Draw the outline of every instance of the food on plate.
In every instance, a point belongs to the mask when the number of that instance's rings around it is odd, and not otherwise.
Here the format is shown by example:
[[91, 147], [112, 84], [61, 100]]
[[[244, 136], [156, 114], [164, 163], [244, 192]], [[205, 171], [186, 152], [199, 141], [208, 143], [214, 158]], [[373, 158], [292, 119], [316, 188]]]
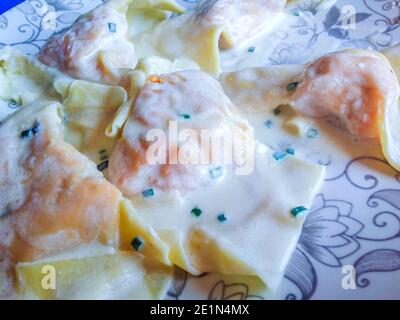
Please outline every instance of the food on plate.
[[[399, 47], [390, 48], [382, 54], [371, 50], [343, 50], [324, 55], [306, 64], [259, 66], [225, 72], [220, 61], [239, 54], [248, 41], [261, 33], [274, 31], [287, 4], [286, 0], [224, 0], [200, 1], [195, 9], [187, 11], [175, 0], [110, 0], [78, 18], [72, 26], [53, 34], [34, 58], [8, 47], [0, 49], [0, 101], [13, 106], [0, 116], [0, 297], [15, 299], [160, 299], [166, 294], [175, 266], [195, 276], [210, 272], [232, 277], [248, 276], [259, 280], [271, 291], [277, 290], [299, 239], [308, 212], [324, 181], [329, 161], [315, 160], [312, 155], [321, 155], [329, 145], [331, 154], [341, 153], [337, 145], [350, 136], [381, 147], [386, 158], [393, 167], [400, 171]], [[315, 9], [329, 6], [334, 1], [314, 1]], [[324, 133], [328, 123], [330, 130], [343, 134], [334, 137]], [[255, 48], [245, 50], [248, 57], [254, 56]]]
[[114, 0], [107, 3], [82, 16], [68, 29], [60, 33], [51, 36], [39, 54], [39, 60], [45, 64], [56, 68], [77, 78], [95, 81], [102, 81], [113, 84], [118, 82], [118, 68], [133, 68], [136, 63], [134, 46], [128, 39], [128, 26], [125, 15], [127, 8], [127, 1], [123, 0]]
[[133, 69], [137, 62], [134, 44], [130, 41], [131, 33], [130, 27], [127, 17], [127, 12], [134, 20], [136, 11], [142, 13], [154, 9], [156, 13], [165, 9], [170, 10], [181, 11], [182, 9], [172, 1], [155, 1], [111, 0], [82, 16], [69, 28], [50, 37], [39, 54], [39, 60], [49, 66], [54, 67], [76, 78], [110, 84], [118, 84], [121, 77], [122, 69]]
[[214, 25], [218, 25], [222, 26], [224, 30], [219, 41], [220, 48], [229, 48], [238, 45], [273, 24], [276, 18], [283, 10], [286, 4], [286, 0], [252, 0], [248, 1], [232, 0], [219, 0], [215, 1], [205, 1], [199, 8], [200, 13], [197, 18], [201, 21], [201, 25], [207, 26]]
[[[308, 129], [304, 125], [304, 118], [309, 118], [316, 121], [326, 119], [333, 121], [340, 130], [344, 130], [356, 137], [366, 139], [379, 139], [382, 150], [388, 162], [396, 169], [400, 170], [400, 139], [398, 127], [400, 107], [399, 102], [400, 90], [399, 83], [394, 70], [396, 66], [394, 58], [392, 64], [380, 53], [370, 50], [357, 50], [351, 49], [328, 54], [306, 65], [287, 65], [250, 68], [222, 74], [220, 78], [226, 93], [241, 107], [240, 112], [247, 114], [255, 114], [267, 111], [276, 111], [278, 106], [291, 106], [298, 115], [289, 118], [283, 125], [292, 126], [304, 133]], [[396, 50], [392, 49], [392, 58], [396, 56]]]

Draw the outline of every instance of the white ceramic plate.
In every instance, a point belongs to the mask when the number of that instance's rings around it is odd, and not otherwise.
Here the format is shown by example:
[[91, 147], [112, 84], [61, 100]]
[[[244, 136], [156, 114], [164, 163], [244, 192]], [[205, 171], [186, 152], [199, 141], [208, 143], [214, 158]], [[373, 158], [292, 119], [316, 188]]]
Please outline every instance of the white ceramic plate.
[[[328, 166], [328, 178], [305, 222], [302, 235], [288, 267], [277, 297], [281, 299], [400, 299], [400, 174], [391, 169], [383, 159], [375, 155], [365, 154], [357, 158], [337, 159], [335, 155], [320, 154], [320, 162]], [[400, 2], [386, 0], [340, 0], [330, 9], [316, 12], [316, 1], [306, 0], [291, 7], [294, 16], [298, 16], [295, 23], [288, 23], [273, 34], [275, 40], [267, 51], [258, 52], [265, 64], [283, 64], [304, 62], [328, 52], [347, 47], [382, 49], [397, 44], [400, 40]], [[7, 45], [14, 46], [30, 54], [35, 54], [52, 33], [68, 26], [81, 14], [100, 4], [100, 0], [29, 0], [0, 15], [0, 47]], [[198, 277], [192, 277], [178, 270], [167, 298], [174, 299], [261, 299], [270, 297], [259, 293], [256, 287], [245, 280], [238, 282], [229, 278], [208, 274]], [[348, 10], [355, 10], [355, 28], [345, 29], [340, 26], [343, 15]], [[197, 0], [181, 0], [186, 7], [194, 7]], [[246, 59], [247, 50], [243, 50], [240, 59]], [[12, 104], [1, 108], [14, 108]], [[353, 286], [351, 274], [355, 281]]]

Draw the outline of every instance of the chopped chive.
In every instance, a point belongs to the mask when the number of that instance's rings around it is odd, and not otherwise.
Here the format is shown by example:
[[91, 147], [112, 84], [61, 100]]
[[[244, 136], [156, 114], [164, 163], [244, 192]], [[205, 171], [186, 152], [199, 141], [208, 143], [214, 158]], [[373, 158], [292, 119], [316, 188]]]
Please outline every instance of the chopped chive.
[[107, 159], [106, 161], [104, 161], [100, 163], [97, 165], [97, 169], [100, 171], [103, 171], [107, 169], [108, 168], [109, 162]]
[[191, 212], [194, 216], [198, 217], [202, 214], [202, 210], [196, 207], [192, 209]]
[[192, 119], [190, 118], [192, 117], [188, 114], [180, 114], [180, 116], [186, 120]]
[[146, 198], [153, 196], [154, 196], [154, 191], [151, 187], [151, 189], [144, 190], [142, 193], [143, 197]]
[[296, 207], [294, 208], [290, 211], [293, 216], [295, 217], [299, 215], [300, 213], [305, 211], [308, 210], [308, 209], [303, 206], [298, 206], [300, 207]]
[[294, 11], [293, 14], [295, 16], [300, 16], [300, 13], [298, 11]]
[[291, 91], [295, 90], [298, 86], [299, 83], [297, 82], [291, 82], [293, 83], [289, 83], [287, 86], [287, 91]]
[[32, 135], [31, 130], [32, 129], [26, 129], [28, 130], [24, 130], [22, 131], [20, 136], [22, 137], [20, 138], [26, 138], [31, 136]]
[[253, 47], [249, 47], [248, 52], [253, 53], [255, 51], [256, 47], [252, 46]]
[[222, 213], [218, 215], [217, 218], [220, 222], [223, 222], [227, 220], [227, 219], [224, 213]]
[[21, 138], [28, 138], [38, 133], [40, 128], [40, 123], [37, 121], [35, 121], [32, 127], [29, 129], [22, 131], [20, 135]]
[[318, 130], [314, 128], [309, 128], [311, 129], [308, 129], [306, 134], [308, 138], [312, 139], [317, 137], [319, 134]]
[[279, 151], [277, 151], [273, 153], [273, 157], [278, 161], [281, 160], [287, 156], [287, 153], [285, 152]]
[[279, 106], [273, 109], [273, 113], [276, 117], [277, 116], [282, 112], [281, 107], [282, 106]]
[[144, 245], [144, 241], [141, 237], [137, 236], [135, 236], [131, 243], [132, 247], [137, 251], [139, 251]]
[[295, 155], [295, 150], [292, 148], [287, 148], [286, 151], [286, 153], [291, 155]]
[[114, 23], [108, 23], [108, 27], [109, 31], [115, 33], [116, 31], [116, 24]]
[[266, 128], [271, 128], [273, 124], [274, 123], [270, 120], [267, 120], [265, 123], [265, 125], [268, 127]]
[[215, 179], [221, 176], [222, 176], [223, 172], [222, 168], [221, 167], [217, 167], [217, 168], [210, 169], [209, 171], [212, 179]]

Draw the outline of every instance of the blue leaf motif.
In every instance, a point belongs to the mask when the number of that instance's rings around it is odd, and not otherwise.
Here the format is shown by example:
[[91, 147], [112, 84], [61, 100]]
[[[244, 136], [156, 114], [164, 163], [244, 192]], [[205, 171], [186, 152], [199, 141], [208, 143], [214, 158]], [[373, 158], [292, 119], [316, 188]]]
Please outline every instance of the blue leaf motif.
[[369, 18], [372, 14], [366, 13], [356, 13], [355, 18], [356, 23], [359, 23]]
[[323, 23], [325, 30], [327, 30], [329, 29], [336, 24], [337, 24], [341, 15], [341, 13], [337, 6], [333, 6], [329, 11], [327, 14], [325, 19]]
[[263, 297], [255, 295], [249, 295], [249, 286], [245, 283], [238, 283], [226, 284], [224, 280], [219, 280], [212, 288], [208, 296], [208, 300], [263, 300]]
[[370, 197], [367, 202], [370, 207], [377, 207], [378, 203], [373, 199], [376, 199], [381, 200], [388, 203], [394, 207], [400, 210], [400, 190], [394, 189], [385, 189], [376, 192], [372, 195]]
[[6, 29], [8, 25], [8, 21], [6, 17], [7, 16], [1, 15], [0, 16], [0, 29]]
[[349, 202], [341, 200], [325, 200], [325, 206], [332, 206], [338, 209], [339, 211], [341, 216], [350, 216], [350, 215], [352, 211], [353, 205]]
[[[307, 256], [298, 248], [294, 252], [291, 258], [288, 266], [285, 272], [284, 276], [295, 284], [299, 289], [302, 295], [301, 299], [307, 300], [312, 296], [314, 292], [317, 285], [317, 278], [315, 270], [311, 262]], [[290, 299], [296, 298], [295, 294], [290, 294], [285, 298]]]
[[361, 232], [361, 231], [364, 227], [364, 225], [358, 221], [352, 218], [344, 216], [345, 217], [339, 217], [338, 221], [343, 224], [347, 227], [346, 235], [351, 236], [355, 236]]
[[209, 294], [208, 299], [211, 300], [245, 300], [248, 294], [249, 290], [247, 284], [236, 283], [227, 285], [225, 281], [221, 280], [216, 283], [213, 287]]
[[379, 249], [366, 253], [355, 262], [354, 266], [356, 273], [356, 282], [359, 287], [367, 287], [370, 283], [367, 278], [359, 278], [364, 274], [370, 272], [383, 272], [400, 270], [400, 251], [389, 249]]
[[56, 11], [76, 10], [77, 10], [83, 7], [83, 5], [81, 2], [81, 0], [47, 0], [48, 4], [52, 6], [56, 9]]

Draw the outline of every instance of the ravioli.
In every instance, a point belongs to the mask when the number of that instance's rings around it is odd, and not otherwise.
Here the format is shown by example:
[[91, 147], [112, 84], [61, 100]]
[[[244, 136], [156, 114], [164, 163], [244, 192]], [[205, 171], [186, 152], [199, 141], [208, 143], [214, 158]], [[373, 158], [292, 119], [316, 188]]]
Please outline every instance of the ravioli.
[[120, 107], [114, 116], [111, 122], [106, 129], [106, 135], [111, 138], [117, 137], [128, 118], [132, 108], [132, 106], [137, 96], [149, 77], [165, 73], [170, 73], [175, 71], [188, 70], [197, 70], [200, 68], [194, 62], [182, 60], [176, 60], [172, 62], [167, 59], [155, 56], [151, 56], [140, 59], [135, 69], [132, 71], [127, 72], [121, 80], [121, 84], [127, 91], [129, 99], [122, 105]]
[[288, 90], [288, 84], [297, 82], [301, 75], [304, 69], [304, 65], [275, 65], [262, 67], [248, 68], [232, 72], [222, 73], [220, 76], [220, 81], [223, 87], [225, 93], [240, 109], [241, 113], [254, 113], [271, 111], [278, 106], [290, 103], [293, 92]]
[[202, 20], [202, 25], [219, 25], [223, 26], [225, 30], [220, 39], [219, 44], [221, 48], [229, 48], [237, 46], [249, 38], [255, 35], [273, 23], [277, 16], [282, 13], [287, 0], [252, 0], [248, 1], [232, 0], [205, 1], [199, 8], [200, 13], [198, 19]]
[[87, 156], [93, 161], [99, 164], [106, 161], [115, 143], [115, 139], [111, 138], [106, 135], [106, 130], [108, 126], [118, 109], [129, 103], [127, 93], [124, 88], [117, 86], [109, 86], [82, 80], [58, 79], [54, 83], [54, 87], [61, 97], [65, 114], [64, 130], [65, 140], [70, 143]]
[[[132, 69], [136, 66], [138, 59], [136, 55], [135, 48], [130, 38], [134, 34], [144, 30], [131, 30], [137, 26], [136, 19], [143, 28], [143, 20], [148, 20], [147, 28], [157, 22], [166, 18], [166, 10], [174, 10], [180, 12], [184, 10], [172, 0], [155, 1], [110, 0], [86, 14], [81, 16], [71, 27], [50, 37], [39, 54], [39, 60], [48, 65], [79, 79], [99, 82], [107, 84], [118, 84], [123, 74], [125, 69]], [[165, 13], [162, 17], [153, 22], [152, 17], [158, 14]]]
[[[116, 146], [111, 158], [109, 170], [110, 180], [128, 195], [140, 194], [147, 187], [172, 188], [182, 191], [195, 186], [200, 183], [208, 181], [210, 165], [173, 165], [163, 164], [159, 166], [146, 166], [148, 149], [151, 145], [146, 139], [148, 131], [153, 128], [160, 130], [169, 131], [170, 121], [176, 120], [178, 129], [191, 129], [200, 134], [200, 130], [206, 128], [213, 129], [214, 139], [222, 139], [225, 134], [230, 134], [232, 130], [236, 130], [239, 135], [244, 135], [246, 130], [250, 130], [246, 122], [236, 116], [232, 111], [234, 107], [223, 93], [218, 83], [206, 74], [199, 71], [185, 71], [153, 77], [141, 91], [135, 102], [134, 117], [130, 118], [125, 126], [123, 135]], [[213, 154], [207, 154], [200, 147], [194, 143], [189, 146], [184, 141], [172, 146], [178, 154], [183, 155], [187, 153], [190, 159], [190, 152], [194, 156], [208, 160], [212, 160], [212, 166], [223, 160], [223, 150], [212, 150]], [[172, 153], [157, 155], [169, 159]], [[201, 87], [195, 85], [201, 83]], [[164, 108], [159, 107], [166, 104]]]
[[132, 68], [136, 65], [135, 50], [133, 44], [128, 41], [128, 26], [125, 15], [128, 5], [129, 0], [112, 0], [98, 7], [92, 11], [82, 16], [68, 29], [49, 38], [39, 55], [39, 60], [48, 65], [56, 68], [76, 78], [113, 84], [118, 83], [119, 78], [118, 71], [119, 68]]
[[[278, 162], [267, 147], [255, 141], [253, 150], [254, 162], [253, 170], [239, 173], [236, 169], [244, 167], [235, 163], [228, 164], [216, 155], [215, 162], [197, 164], [191, 163], [150, 163], [146, 157], [151, 146], [145, 135], [152, 129], [163, 129], [168, 136], [171, 132], [170, 121], [176, 121], [178, 129], [214, 129], [218, 132], [238, 130], [238, 143], [245, 141], [244, 145], [249, 145], [249, 140], [242, 140], [247, 129], [251, 129], [246, 121], [239, 116], [236, 108], [225, 95], [217, 81], [201, 71], [184, 71], [160, 76], [149, 81], [140, 92], [135, 104], [135, 109], [127, 123], [110, 159], [109, 178], [132, 202], [135, 210], [126, 211], [124, 233], [122, 246], [135, 234], [129, 232], [129, 221], [141, 220], [142, 230], [134, 230], [147, 239], [143, 247], [144, 251], [148, 240], [153, 248], [155, 243], [167, 260], [192, 273], [213, 272], [241, 275], [257, 275], [273, 290], [278, 286], [291, 253], [297, 243], [304, 217], [291, 215], [291, 209], [301, 206], [309, 207], [323, 181], [324, 167], [308, 163], [290, 156]], [[185, 143], [170, 144], [168, 151], [185, 148]], [[191, 140], [191, 151], [198, 151], [200, 142]], [[222, 150], [217, 149], [218, 156]]]
[[314, 117], [325, 117], [330, 116], [337, 117], [351, 134], [364, 138], [379, 138], [384, 155], [391, 165], [398, 170], [400, 169], [400, 135], [398, 131], [398, 125], [400, 109], [399, 101], [400, 89], [398, 81], [392, 68], [386, 58], [377, 52], [357, 50], [346, 50], [324, 56], [312, 63], [307, 67], [293, 96], [293, 105], [296, 110], [306, 115]]
[[[164, 267], [148, 266], [142, 257], [129, 251], [112, 252], [93, 255], [87, 254], [82, 257], [61, 257], [26, 263], [19, 263], [16, 268], [16, 276], [18, 280], [18, 298], [31, 297], [33, 296], [42, 299], [133, 299], [137, 300], [146, 299], [161, 299], [165, 294], [171, 281], [171, 270]], [[56, 270], [56, 288], [52, 290], [44, 289], [42, 285], [44, 276], [43, 270], [52, 270]]]
[[[240, 108], [245, 117], [253, 120], [256, 114], [269, 112], [280, 105], [279, 112], [283, 111], [282, 105], [291, 105], [296, 112], [291, 116], [283, 119], [283, 128], [295, 134], [305, 133], [309, 127], [306, 119], [313, 121], [327, 120], [332, 121], [341, 129], [356, 137], [367, 139], [379, 139], [384, 154], [389, 163], [398, 170], [400, 166], [399, 132], [398, 127], [400, 106], [398, 101], [400, 92], [398, 81], [395, 76], [395, 72], [385, 57], [378, 52], [363, 50], [346, 50], [326, 55], [307, 65], [279, 66], [271, 66], [245, 69], [221, 75], [221, 81], [226, 92]], [[396, 57], [396, 49], [392, 49], [387, 51], [389, 57]], [[392, 58], [394, 68], [397, 60]]]
[[[34, 58], [30, 58], [17, 50], [10, 48], [0, 49], [0, 60], [2, 67], [0, 71], [0, 98], [6, 101], [11, 101], [20, 107], [35, 101], [44, 101], [48, 100], [57, 101], [63, 104], [64, 114], [64, 121], [63, 126], [65, 139], [83, 153], [97, 163], [106, 155], [98, 153], [104, 150], [109, 154], [116, 140], [108, 137], [105, 132], [117, 111], [126, 104], [130, 107], [133, 101], [128, 101], [128, 93], [122, 86], [111, 86], [88, 81], [75, 79], [52, 68], [47, 67]], [[5, 113], [0, 115], [0, 120], [19, 108], [7, 108]]]
[[68, 144], [63, 141], [61, 133], [61, 106], [57, 103], [42, 102], [25, 106], [0, 126], [0, 143], [3, 151], [0, 157], [0, 189], [1, 193], [0, 210], [0, 236], [1, 260], [3, 265], [13, 263], [36, 260], [75, 248], [83, 244], [97, 242], [113, 246], [118, 245], [118, 217], [119, 205], [122, 198], [118, 190], [105, 180], [94, 164]]
[[0, 98], [7, 101], [13, 100], [16, 103], [22, 105], [40, 99], [51, 99], [57, 96], [57, 94], [52, 87], [52, 83], [55, 75], [45, 66], [41, 64], [33, 58], [30, 58], [21, 52], [11, 47], [0, 48]]

